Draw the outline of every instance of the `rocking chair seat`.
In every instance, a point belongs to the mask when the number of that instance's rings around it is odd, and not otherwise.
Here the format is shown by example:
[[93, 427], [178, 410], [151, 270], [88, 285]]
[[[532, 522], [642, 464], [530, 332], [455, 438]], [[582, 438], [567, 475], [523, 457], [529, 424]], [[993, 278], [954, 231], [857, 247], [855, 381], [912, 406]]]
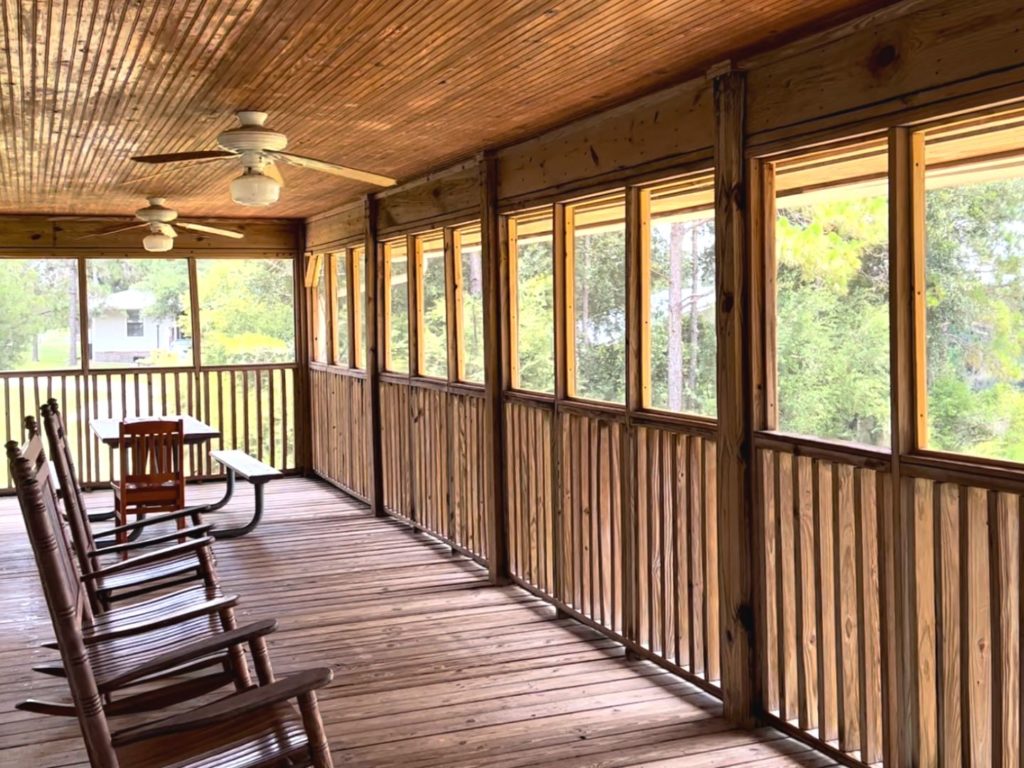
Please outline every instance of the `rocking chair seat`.
[[185, 552], [178, 556], [150, 564], [143, 568], [122, 571], [97, 578], [95, 581], [97, 592], [109, 592], [117, 590], [125, 590], [144, 585], [151, 585], [155, 582], [165, 580], [177, 582], [180, 577], [196, 578], [199, 568], [199, 563], [194, 553], [190, 552]]
[[121, 765], [137, 768], [276, 768], [284, 766], [309, 764], [309, 747], [301, 716], [289, 702], [280, 702], [204, 728], [164, 736], [117, 747], [117, 755]]

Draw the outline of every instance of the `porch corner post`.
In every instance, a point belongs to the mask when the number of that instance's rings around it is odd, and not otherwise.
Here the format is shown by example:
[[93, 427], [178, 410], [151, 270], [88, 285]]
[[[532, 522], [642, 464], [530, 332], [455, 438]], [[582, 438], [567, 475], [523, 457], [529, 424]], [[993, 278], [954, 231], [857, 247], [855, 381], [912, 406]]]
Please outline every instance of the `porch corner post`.
[[715, 226], [718, 440], [717, 485], [717, 510], [719, 546], [721, 681], [725, 717], [746, 727], [754, 724], [761, 710], [761, 677], [757, 660], [755, 525], [753, 445], [754, 421], [752, 304], [751, 275], [755, 262], [748, 243], [745, 144], [744, 140], [745, 76], [728, 62], [709, 71], [714, 100]]
[[481, 220], [483, 291], [484, 368], [485, 374], [484, 458], [486, 479], [487, 555], [490, 580], [495, 584], [506, 584], [510, 579], [508, 541], [503, 394], [509, 386], [509, 351], [507, 326], [508, 310], [508, 253], [501, 240], [497, 198], [497, 163], [493, 153], [485, 152], [478, 156], [481, 192]]
[[294, 288], [295, 293], [294, 312], [296, 331], [295, 347], [296, 363], [294, 388], [295, 396], [294, 416], [295, 420], [295, 454], [296, 468], [305, 476], [311, 476], [313, 471], [313, 436], [310, 364], [310, 350], [309, 298], [304, 279], [307, 248], [305, 226], [296, 225], [296, 257], [293, 270]]
[[366, 449], [369, 453], [370, 486], [368, 495], [371, 510], [376, 517], [386, 517], [383, 482], [382, 432], [380, 381], [382, 341], [384, 329], [383, 314], [384, 272], [380, 267], [381, 254], [377, 241], [377, 200], [369, 193], [364, 199], [364, 240], [366, 299], [365, 323], [366, 343], [366, 406], [369, 412], [369, 431]]

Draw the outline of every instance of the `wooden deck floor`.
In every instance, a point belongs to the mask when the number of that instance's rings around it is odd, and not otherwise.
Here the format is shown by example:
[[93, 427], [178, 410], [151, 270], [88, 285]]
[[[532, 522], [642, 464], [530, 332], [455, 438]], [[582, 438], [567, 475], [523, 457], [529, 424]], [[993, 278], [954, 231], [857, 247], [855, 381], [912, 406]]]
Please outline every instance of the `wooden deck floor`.
[[[243, 595], [240, 620], [277, 616], [281, 627], [270, 642], [277, 671], [329, 664], [335, 671], [335, 683], [321, 694], [322, 712], [338, 766], [547, 766], [638, 766], [826, 766], [834, 763], [772, 730], [740, 732], [721, 720], [717, 701], [652, 664], [624, 659], [623, 648], [571, 620], [557, 619], [553, 608], [516, 587], [489, 588], [482, 569], [444, 546], [397, 523], [372, 519], [362, 504], [321, 482], [289, 478], [267, 486], [268, 513], [263, 524], [252, 536], [217, 544], [219, 567], [226, 589]], [[4, 555], [0, 565], [0, 765], [15, 768], [88, 765], [75, 722], [16, 712], [12, 705], [29, 694], [58, 697], [64, 684], [29, 671], [33, 662], [53, 655], [37, 646], [50, 637], [49, 624], [15, 499], [0, 498], [0, 526]], [[189, 501], [218, 496], [221, 486], [190, 487]], [[247, 509], [252, 490], [245, 485], [233, 507]], [[97, 492], [89, 498], [99, 509], [110, 498]]]

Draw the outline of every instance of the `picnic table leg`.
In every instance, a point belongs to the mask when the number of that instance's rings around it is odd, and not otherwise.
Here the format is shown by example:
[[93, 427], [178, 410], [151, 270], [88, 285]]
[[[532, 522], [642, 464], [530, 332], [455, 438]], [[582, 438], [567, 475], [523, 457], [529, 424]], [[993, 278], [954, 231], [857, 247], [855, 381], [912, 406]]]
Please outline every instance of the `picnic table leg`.
[[202, 513], [216, 511], [222, 509], [232, 498], [235, 488], [235, 470], [230, 467], [226, 467], [226, 487], [224, 497], [213, 504], [205, 505], [198, 510]]
[[254, 482], [255, 507], [255, 511], [251, 520], [243, 526], [233, 528], [223, 529], [213, 528], [210, 534], [216, 539], [226, 539], [237, 538], [245, 535], [255, 529], [261, 520], [263, 514], [264, 504], [264, 488], [265, 482]]

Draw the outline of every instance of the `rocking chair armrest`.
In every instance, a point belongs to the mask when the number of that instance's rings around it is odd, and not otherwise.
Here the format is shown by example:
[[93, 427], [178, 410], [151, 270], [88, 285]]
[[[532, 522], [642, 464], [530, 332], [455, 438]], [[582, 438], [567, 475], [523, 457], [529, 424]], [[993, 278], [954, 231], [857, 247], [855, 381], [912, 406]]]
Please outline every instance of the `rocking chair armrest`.
[[222, 610], [235, 607], [239, 599], [237, 595], [229, 595], [222, 597], [197, 603], [175, 612], [166, 614], [154, 619], [145, 619], [120, 625], [113, 629], [84, 634], [83, 641], [87, 646], [133, 635], [140, 634], [180, 623], [203, 616], [218, 613]]
[[152, 723], [130, 728], [114, 733], [112, 738], [114, 746], [120, 746], [144, 740], [211, 726], [263, 708], [307, 694], [329, 684], [334, 677], [330, 668], [315, 668], [296, 673], [264, 686], [254, 687], [189, 711]]
[[82, 580], [96, 580], [106, 576], [169, 559], [191, 552], [197, 552], [202, 548], [210, 546], [214, 541], [208, 537], [203, 537], [143, 554], [91, 572], [82, 576]]
[[276, 619], [268, 619], [233, 630], [218, 633], [189, 644], [175, 648], [154, 657], [135, 668], [102, 682], [102, 687], [108, 690], [112, 690], [162, 671], [172, 669], [188, 662], [203, 658], [236, 645], [248, 642], [276, 631], [277, 623]]
[[195, 538], [204, 536], [213, 528], [212, 524], [202, 524], [204, 525], [186, 527], [160, 536], [142, 540], [129, 541], [124, 543], [98, 547], [93, 552], [94, 556], [134, 550], [172, 541], [185, 537]]
[[126, 532], [130, 533], [139, 528], [143, 528], [147, 526], [164, 522], [177, 520], [185, 516], [192, 516], [195, 524], [199, 526], [198, 517], [204, 510], [205, 506], [194, 506], [171, 512], [143, 518], [126, 524], [95, 532], [94, 537], [97, 538], [116, 535], [117, 533]]

